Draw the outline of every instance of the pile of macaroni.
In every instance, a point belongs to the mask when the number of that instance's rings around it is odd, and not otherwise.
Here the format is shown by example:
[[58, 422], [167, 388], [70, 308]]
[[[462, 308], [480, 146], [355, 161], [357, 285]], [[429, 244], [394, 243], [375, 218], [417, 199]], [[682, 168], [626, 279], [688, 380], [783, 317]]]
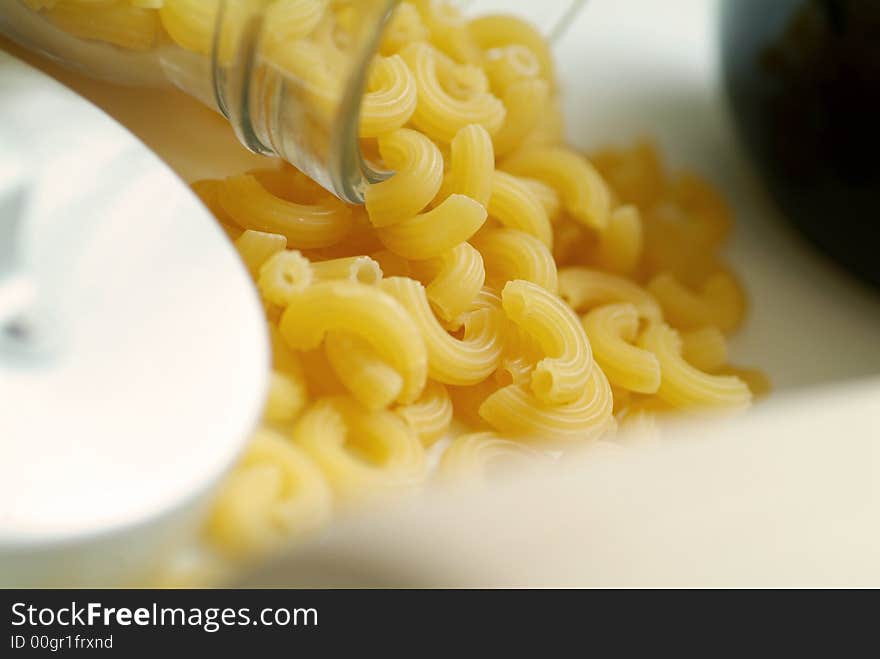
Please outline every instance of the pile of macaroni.
[[[668, 174], [650, 144], [593, 154], [589, 159], [565, 144], [552, 58], [547, 43], [533, 27], [510, 15], [465, 19], [448, 2], [401, 2], [387, 26], [363, 98], [360, 126], [363, 153], [396, 175], [367, 189], [364, 207], [347, 206], [287, 164], [194, 184], [194, 189], [229, 234], [263, 297], [274, 365], [263, 422], [216, 501], [207, 528], [208, 539], [226, 556], [247, 557], [322, 526], [332, 511], [423, 486], [429, 479], [452, 483], [483, 477], [499, 463], [539, 460], [548, 446], [555, 451], [612, 435], [618, 427], [673, 410], [741, 409], [768, 388], [761, 372], [730, 366], [726, 338], [743, 321], [746, 305], [741, 286], [719, 254], [732, 223], [729, 209], [709, 184], [692, 174]], [[288, 0], [277, 3], [299, 28], [296, 38], [310, 44], [311, 34], [345, 31], [345, 1]], [[183, 0], [114, 3], [116, 8], [180, 27], [180, 12], [193, 4]], [[167, 29], [183, 48], [204, 48], [198, 32]], [[439, 467], [429, 470], [428, 450], [440, 452]], [[63, 11], [64, 0], [40, 3]]]

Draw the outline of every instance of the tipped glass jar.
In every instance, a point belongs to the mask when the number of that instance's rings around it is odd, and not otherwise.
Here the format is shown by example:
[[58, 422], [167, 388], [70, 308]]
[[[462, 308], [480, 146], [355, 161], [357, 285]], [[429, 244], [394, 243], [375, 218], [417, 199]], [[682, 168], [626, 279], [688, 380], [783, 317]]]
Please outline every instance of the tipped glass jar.
[[[358, 140], [369, 129], [369, 120], [361, 115], [361, 101], [370, 75], [382, 86], [382, 70], [369, 74], [375, 52], [392, 50], [396, 31], [410, 40], [407, 30], [427, 30], [435, 41], [439, 34], [453, 60], [467, 64], [467, 46], [474, 38], [456, 3], [420, 0], [406, 4], [388, 21], [400, 0], [9, 0], [0, 11], [0, 30], [16, 42], [90, 75], [126, 84], [157, 85], [172, 83], [225, 115], [242, 143], [256, 153], [283, 158], [346, 202], [362, 203], [366, 184], [382, 180], [390, 174], [363, 157]], [[514, 11], [536, 24], [536, 30], [559, 30], [583, 2], [560, 0], [551, 3], [515, 2], [471, 2], [468, 9]], [[440, 80], [441, 85], [468, 85], [467, 80]], [[393, 84], [389, 84], [388, 103], [395, 103]]]

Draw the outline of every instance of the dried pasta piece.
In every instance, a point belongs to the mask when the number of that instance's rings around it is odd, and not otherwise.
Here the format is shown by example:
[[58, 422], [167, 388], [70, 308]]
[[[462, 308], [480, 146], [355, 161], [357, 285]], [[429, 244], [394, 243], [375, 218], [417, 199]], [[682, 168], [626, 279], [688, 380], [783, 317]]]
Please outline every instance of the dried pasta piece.
[[309, 261], [297, 251], [291, 251], [283, 250], [272, 255], [260, 268], [257, 282], [257, 286], [264, 300], [279, 307], [287, 307], [292, 299], [311, 284], [313, 279], [313, 272]]
[[380, 137], [378, 145], [385, 164], [396, 172], [390, 179], [368, 186], [365, 193], [365, 204], [371, 223], [377, 227], [385, 227], [396, 224], [420, 213], [431, 201], [440, 189], [443, 175], [443, 158], [437, 146], [428, 138], [416, 131], [404, 128]]
[[449, 144], [460, 129], [469, 124], [480, 124], [491, 135], [497, 132], [503, 124], [506, 112], [503, 103], [489, 92], [474, 94], [467, 98], [458, 98], [447, 91], [442, 84], [438, 72], [438, 59], [447, 57], [428, 44], [422, 43], [412, 43], [404, 48], [401, 53], [414, 75], [418, 92], [418, 101], [416, 110], [412, 117], [412, 124], [429, 137]]
[[425, 284], [427, 297], [438, 317], [448, 324], [455, 324], [473, 304], [483, 287], [486, 277], [482, 255], [470, 243], [462, 243], [436, 259], [411, 262], [408, 271]]
[[491, 187], [491, 197], [488, 204], [488, 212], [491, 217], [507, 228], [523, 231], [533, 236], [552, 249], [553, 243], [553, 229], [545, 208], [540, 199], [534, 192], [534, 188], [524, 180], [501, 171], [494, 171]]
[[502, 304], [507, 317], [532, 336], [540, 346], [545, 356], [536, 366], [532, 374], [530, 384], [531, 390], [540, 401], [549, 404], [571, 403], [582, 395], [593, 369], [592, 353], [589, 341], [576, 315], [559, 297], [533, 283], [521, 280], [507, 282], [502, 292]]
[[320, 281], [340, 279], [353, 281], [371, 285], [377, 284], [383, 278], [383, 272], [378, 262], [367, 256], [353, 256], [312, 262], [311, 267], [315, 280]]
[[384, 360], [368, 342], [359, 336], [346, 332], [329, 332], [325, 341], [325, 353], [330, 364], [339, 380], [359, 403], [369, 410], [379, 410], [387, 408], [399, 397], [403, 387], [403, 378], [388, 362]]
[[293, 421], [307, 404], [308, 396], [305, 379], [302, 374], [295, 374], [273, 371], [270, 375], [269, 388], [263, 416], [266, 421], [277, 424], [285, 424]]
[[501, 164], [503, 170], [516, 175], [538, 179], [559, 191], [564, 207], [571, 216], [591, 228], [601, 230], [607, 226], [611, 209], [611, 197], [609, 188], [601, 176], [586, 159], [573, 151], [563, 147], [523, 148]]
[[525, 80], [511, 85], [505, 90], [502, 99], [507, 112], [503, 123], [494, 136], [495, 153], [499, 158], [507, 156], [523, 145], [526, 139], [535, 129], [539, 124], [546, 110], [550, 95], [550, 86], [545, 80]]
[[378, 234], [381, 241], [392, 252], [411, 260], [423, 260], [438, 257], [471, 238], [484, 225], [487, 215], [485, 208], [475, 200], [463, 195], [452, 194], [436, 208], [399, 223], [379, 229]]
[[442, 483], [459, 485], [488, 484], [500, 475], [508, 477], [519, 474], [546, 461], [545, 456], [528, 446], [503, 438], [492, 432], [482, 432], [462, 435], [456, 438], [443, 453], [438, 468], [437, 477]]
[[282, 543], [316, 530], [328, 521], [331, 513], [332, 494], [317, 464], [304, 451], [273, 431], [262, 429], [256, 433], [240, 463], [222, 486], [215, 498], [206, 525], [207, 538], [221, 553], [239, 559], [266, 552], [277, 547]]
[[234, 242], [236, 249], [249, 272], [254, 279], [258, 278], [262, 266], [274, 255], [285, 250], [287, 243], [287, 238], [280, 234], [249, 230], [245, 230]]
[[393, 277], [381, 281], [380, 288], [399, 302], [408, 312], [424, 341], [428, 357], [428, 375], [432, 379], [445, 384], [458, 385], [468, 385], [475, 384], [485, 379], [497, 368], [503, 348], [504, 336], [503, 332], [504, 318], [497, 301], [486, 295], [463, 318], [463, 335], [461, 339], [449, 334], [436, 319], [430, 307], [423, 285], [415, 280], [402, 277]]
[[742, 288], [730, 273], [719, 272], [706, 280], [699, 292], [694, 292], [685, 287], [671, 274], [660, 274], [653, 278], [647, 288], [663, 308], [664, 315], [669, 323], [681, 330], [697, 329], [709, 325], [716, 326], [724, 332], [731, 332], [739, 326], [744, 318], [746, 303]]
[[693, 366], [703, 371], [710, 372], [715, 372], [722, 368], [728, 361], [728, 351], [727, 340], [722, 332], [717, 327], [709, 326], [699, 329], [681, 333], [682, 343], [682, 355]]
[[425, 481], [426, 465], [424, 450], [417, 436], [397, 415], [390, 411], [369, 411], [348, 397], [329, 397], [317, 401], [301, 416], [292, 433], [293, 441], [315, 460], [341, 503], [350, 505], [392, 493], [412, 489]]
[[601, 271], [583, 267], [570, 267], [559, 270], [559, 294], [576, 312], [582, 313], [600, 305], [616, 302], [628, 302], [635, 305], [642, 317], [653, 322], [662, 320], [663, 314], [659, 304], [648, 291], [628, 279]]
[[300, 293], [291, 302], [281, 317], [279, 329], [286, 342], [294, 349], [304, 351], [318, 348], [328, 331], [343, 331], [357, 334], [370, 344], [373, 349], [403, 377], [404, 384], [397, 401], [406, 404], [418, 399], [426, 382], [428, 367], [428, 354], [419, 327], [405, 307], [379, 287], [341, 280], [316, 283]]
[[408, 405], [399, 406], [394, 410], [420, 438], [425, 447], [431, 446], [448, 432], [453, 419], [453, 405], [447, 389], [442, 383], [429, 380], [420, 398]]
[[334, 245], [343, 240], [352, 228], [352, 213], [343, 203], [327, 194], [319, 202], [304, 204], [289, 201], [271, 194], [252, 174], [227, 178], [219, 192], [219, 202], [234, 222], [244, 229], [252, 229], [286, 236], [290, 247], [298, 249], [314, 249]]
[[489, 206], [489, 200], [493, 193], [495, 162], [492, 138], [486, 130], [478, 124], [468, 124], [457, 132], [451, 143], [450, 150], [449, 183], [447, 187], [450, 194], [463, 194], [480, 203], [484, 208]]
[[558, 288], [558, 279], [556, 265], [551, 252], [542, 242], [527, 233], [511, 229], [484, 229], [474, 236], [472, 242], [482, 256], [490, 284], [497, 288], [503, 288], [508, 281], [520, 279], [531, 282], [554, 294]]
[[587, 385], [575, 401], [559, 405], [546, 404], [538, 399], [523, 385], [512, 385], [501, 388], [488, 396], [479, 407], [479, 414], [490, 426], [503, 435], [530, 441], [576, 441], [596, 439], [612, 431], [616, 425], [613, 415], [613, 399], [609, 383], [600, 368], [592, 368]]
[[367, 92], [363, 97], [361, 105], [359, 132], [361, 138], [376, 137], [393, 131], [404, 126], [415, 111], [417, 100], [415, 81], [405, 62], [397, 54], [387, 58], [377, 56], [373, 63], [368, 77]]
[[520, 45], [531, 51], [539, 62], [542, 78], [552, 83], [554, 81], [553, 56], [548, 42], [536, 27], [523, 19], [509, 14], [499, 14], [482, 16], [476, 18], [470, 22], [470, 31], [476, 41], [483, 50], [487, 50], [514, 45]]
[[650, 324], [639, 339], [639, 346], [656, 355], [661, 367], [661, 384], [657, 394], [660, 399], [679, 409], [743, 408], [749, 405], [752, 395], [746, 383], [734, 376], [710, 375], [695, 368], [686, 362], [682, 356], [681, 338], [675, 330], [663, 323]]
[[613, 273], [627, 275], [634, 273], [642, 258], [644, 247], [644, 237], [641, 216], [637, 206], [621, 206], [613, 211], [610, 217], [608, 225], [600, 234], [594, 255], [596, 264], [601, 268]]

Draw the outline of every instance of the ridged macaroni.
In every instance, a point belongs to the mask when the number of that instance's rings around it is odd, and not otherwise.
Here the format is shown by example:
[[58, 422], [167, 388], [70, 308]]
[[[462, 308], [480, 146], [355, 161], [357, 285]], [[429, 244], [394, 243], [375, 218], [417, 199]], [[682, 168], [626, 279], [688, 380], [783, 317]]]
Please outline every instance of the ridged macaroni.
[[[727, 335], [744, 321], [745, 294], [720, 252], [732, 224], [731, 211], [710, 184], [691, 173], [669, 173], [649, 142], [586, 155], [567, 144], [550, 48], [536, 28], [514, 16], [467, 17], [448, 1], [401, 1], [388, 22], [367, 76], [359, 122], [363, 153], [394, 176], [367, 187], [365, 208], [347, 206], [287, 164], [194, 183], [193, 188], [231, 238], [263, 299], [273, 357], [262, 426], [216, 498], [205, 537], [225, 556], [245, 557], [325, 524], [331, 509], [417, 488], [429, 479], [426, 447], [441, 453], [437, 477], [449, 483], [486, 476], [501, 462], [531, 463], [544, 459], [526, 444], [548, 441], [565, 448], [609, 435], [618, 427], [655, 427], [657, 417], [676, 409], [741, 408], [770, 387], [763, 373], [729, 364]], [[194, 54], [228, 58], [250, 12], [266, 11], [261, 56], [270, 66], [256, 74], [296, 77], [312, 110], [303, 119], [319, 137], [332, 123], [327, 113], [341, 92], [340, 72], [357, 15], [345, 0], [246, 0], [229, 4], [221, 27], [217, 22], [218, 0], [149, 0], [106, 2], [27, 0], [28, 6], [71, 34], [138, 51], [173, 43]]]

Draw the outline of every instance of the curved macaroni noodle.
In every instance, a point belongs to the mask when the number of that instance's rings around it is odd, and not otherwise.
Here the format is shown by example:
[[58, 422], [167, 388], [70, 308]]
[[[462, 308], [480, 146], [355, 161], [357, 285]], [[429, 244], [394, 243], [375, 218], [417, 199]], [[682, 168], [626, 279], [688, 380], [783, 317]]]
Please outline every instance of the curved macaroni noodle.
[[298, 421], [293, 431], [293, 441], [314, 459], [324, 474], [342, 504], [360, 503], [372, 497], [412, 488], [424, 480], [426, 472], [424, 448], [418, 438], [397, 415], [389, 411], [368, 411], [351, 399], [344, 397], [327, 397], [313, 404]]
[[459, 385], [475, 384], [485, 379], [497, 368], [503, 348], [503, 316], [499, 308], [490, 303], [479, 303], [464, 315], [463, 323], [464, 329], [463, 337], [459, 339], [449, 334], [439, 323], [431, 310], [424, 287], [416, 280], [400, 277], [382, 280], [380, 288], [399, 302], [407, 311], [417, 326], [426, 346], [428, 358], [428, 377], [444, 384]]
[[418, 325], [407, 310], [396, 300], [378, 287], [347, 281], [317, 282], [300, 293], [291, 301], [281, 318], [279, 329], [286, 342], [296, 350], [311, 350], [319, 346], [328, 331], [350, 332], [361, 337], [388, 363], [403, 376], [404, 383], [397, 402], [409, 403], [418, 398], [426, 382], [428, 366], [428, 353]]
[[637, 339], [640, 316], [638, 309], [633, 304], [613, 304], [600, 307], [585, 315], [582, 320], [583, 326], [590, 341], [596, 362], [605, 373], [612, 385], [633, 392], [644, 394], [654, 394], [659, 390], [661, 379], [661, 368], [657, 357], [652, 353], [632, 345]]
[[734, 376], [709, 375], [688, 364], [681, 355], [682, 348], [679, 334], [666, 324], [657, 323], [649, 326], [639, 339], [639, 346], [655, 354], [660, 364], [662, 374], [660, 387], [657, 393], [660, 399], [679, 409], [700, 409], [717, 407], [734, 408], [744, 408], [751, 402], [751, 393], [746, 383]]
[[441, 383], [429, 380], [420, 398], [411, 404], [398, 407], [394, 410], [420, 438], [424, 446], [431, 446], [448, 432], [453, 420], [453, 405], [446, 387]]
[[533, 337], [541, 348], [545, 356], [536, 366], [531, 377], [531, 390], [542, 402], [550, 404], [568, 403], [577, 399], [583, 392], [593, 367], [592, 354], [589, 341], [576, 315], [554, 294], [533, 283], [521, 280], [507, 282], [502, 292], [502, 304], [507, 317]]
[[551, 186], [559, 192], [565, 208], [574, 218], [591, 228], [602, 230], [607, 226], [610, 213], [611, 197], [609, 188], [596, 170], [585, 158], [568, 149], [560, 147], [530, 148], [520, 150], [502, 163], [502, 169], [513, 174], [537, 179]]

